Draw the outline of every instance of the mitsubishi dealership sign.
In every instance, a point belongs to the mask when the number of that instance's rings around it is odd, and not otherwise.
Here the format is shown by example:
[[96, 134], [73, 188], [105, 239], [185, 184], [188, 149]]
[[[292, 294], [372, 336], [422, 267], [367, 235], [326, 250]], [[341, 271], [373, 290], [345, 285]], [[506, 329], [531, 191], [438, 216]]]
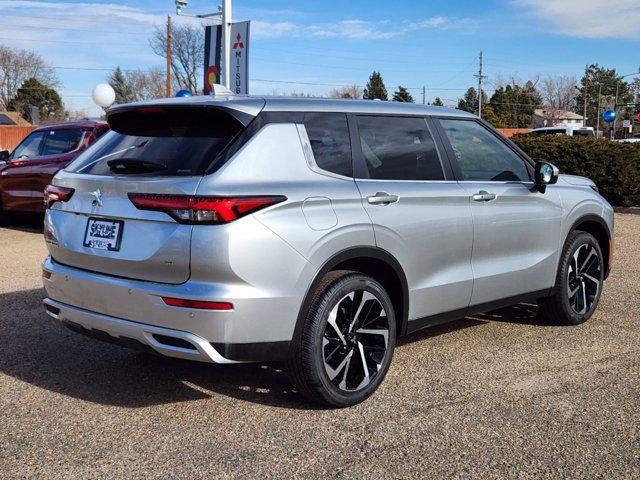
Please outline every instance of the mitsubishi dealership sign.
[[[249, 72], [249, 58], [248, 54], [250, 33], [250, 21], [231, 23], [230, 36], [230, 69], [229, 89], [236, 94], [248, 94]], [[209, 94], [212, 90], [212, 85], [225, 83], [223, 76], [224, 68], [222, 50], [224, 48], [222, 34], [222, 26], [207, 26], [205, 33], [205, 46], [204, 91]]]

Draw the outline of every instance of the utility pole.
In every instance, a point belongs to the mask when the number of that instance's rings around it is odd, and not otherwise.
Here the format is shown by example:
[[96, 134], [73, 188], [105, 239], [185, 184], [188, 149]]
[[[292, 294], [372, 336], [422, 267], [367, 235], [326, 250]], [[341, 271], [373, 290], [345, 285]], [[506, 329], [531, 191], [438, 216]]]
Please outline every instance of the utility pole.
[[479, 57], [479, 71], [477, 75], [473, 75], [478, 78], [478, 116], [482, 119], [482, 83], [484, 78], [487, 78], [483, 74], [483, 53], [481, 50]]
[[586, 127], [587, 113], [587, 104], [588, 88], [588, 84], [585, 83], [584, 105], [583, 122], [583, 127]]
[[166, 58], [167, 62], [166, 67], [166, 98], [171, 97], [171, 69], [172, 59], [171, 42], [172, 38], [171, 25], [171, 18], [169, 15], [167, 18], [167, 30], [166, 53]]
[[231, 90], [231, 38], [232, 16], [232, 0], [222, 0], [222, 12], [221, 12], [223, 36], [223, 50], [222, 67], [224, 84], [227, 89]]
[[598, 94], [598, 101], [597, 116], [596, 135], [597, 137], [599, 134], [600, 117], [601, 101], [601, 95], [602, 85], [599, 85]]
[[424, 85], [422, 88], [422, 95], [423, 105], [426, 105], [426, 88]]

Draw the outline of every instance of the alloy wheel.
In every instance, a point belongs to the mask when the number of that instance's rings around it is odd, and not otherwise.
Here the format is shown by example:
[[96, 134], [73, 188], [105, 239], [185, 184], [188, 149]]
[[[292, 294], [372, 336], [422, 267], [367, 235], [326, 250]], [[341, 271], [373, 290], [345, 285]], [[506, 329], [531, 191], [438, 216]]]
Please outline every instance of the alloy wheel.
[[574, 253], [570, 263], [567, 277], [568, 287], [567, 291], [570, 305], [574, 312], [581, 315], [589, 312], [600, 293], [601, 283], [601, 263], [598, 252], [595, 247], [589, 244], [581, 244]]
[[389, 320], [381, 303], [375, 295], [365, 290], [357, 290], [349, 293], [340, 299], [328, 315], [322, 342], [322, 351], [325, 370], [332, 384], [341, 390], [351, 392], [363, 389], [373, 381], [382, 367], [387, 355], [389, 339]]

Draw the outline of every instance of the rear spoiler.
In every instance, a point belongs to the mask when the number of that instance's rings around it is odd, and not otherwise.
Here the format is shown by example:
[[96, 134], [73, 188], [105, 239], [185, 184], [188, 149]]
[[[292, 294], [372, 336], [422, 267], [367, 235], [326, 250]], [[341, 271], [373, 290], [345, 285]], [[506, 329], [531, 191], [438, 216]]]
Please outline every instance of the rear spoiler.
[[122, 134], [140, 136], [176, 136], [197, 137], [210, 136], [211, 128], [214, 124], [220, 134], [220, 128], [228, 129], [230, 133], [247, 126], [260, 112], [264, 106], [264, 100], [248, 97], [237, 100], [215, 101], [208, 97], [195, 97], [195, 101], [175, 101], [188, 99], [166, 99], [154, 102], [142, 102], [114, 106], [107, 111], [107, 120], [111, 129]]

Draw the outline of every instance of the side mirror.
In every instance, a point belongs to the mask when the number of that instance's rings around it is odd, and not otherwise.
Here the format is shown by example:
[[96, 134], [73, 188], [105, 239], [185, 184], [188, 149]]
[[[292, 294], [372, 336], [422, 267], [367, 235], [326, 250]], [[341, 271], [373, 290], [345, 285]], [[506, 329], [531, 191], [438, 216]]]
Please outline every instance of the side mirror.
[[0, 162], [5, 162], [5, 164], [8, 160], [10, 155], [10, 152], [7, 150], [3, 150], [1, 151], [0, 152]]
[[545, 193], [547, 185], [556, 184], [558, 179], [559, 173], [559, 169], [553, 165], [549, 163], [545, 162], [537, 162], [535, 166], [535, 180], [534, 187], [542, 193]]

